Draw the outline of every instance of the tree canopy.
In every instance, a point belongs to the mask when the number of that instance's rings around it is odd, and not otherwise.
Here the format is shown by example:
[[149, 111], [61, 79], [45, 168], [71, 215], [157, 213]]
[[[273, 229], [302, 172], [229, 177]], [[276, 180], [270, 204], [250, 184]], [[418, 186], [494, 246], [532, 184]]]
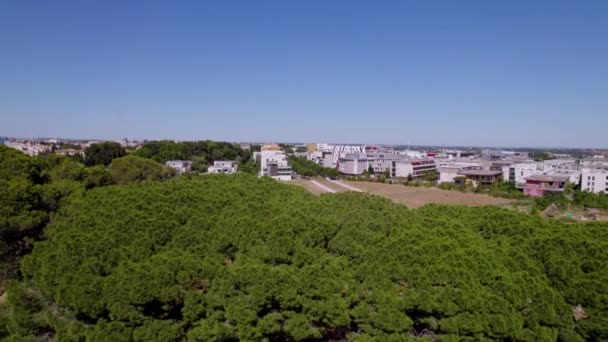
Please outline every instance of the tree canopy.
[[122, 157], [126, 155], [126, 151], [119, 143], [113, 142], [109, 142], [96, 143], [92, 144], [86, 148], [85, 147], [84, 154], [85, 154], [84, 161], [85, 165], [89, 166], [100, 165], [109, 165], [112, 161], [114, 159]]
[[608, 225], [604, 223], [569, 224], [494, 207], [427, 206], [413, 211], [376, 196], [358, 193], [344, 193], [315, 196], [302, 189], [245, 174], [205, 176], [95, 188], [87, 192], [80, 201], [71, 202], [47, 228], [47, 240], [35, 243], [34, 252], [23, 261], [24, 282], [9, 284], [6, 310], [0, 310], [0, 333], [23, 339], [50, 335], [60, 340], [174, 341], [185, 340], [316, 340], [401, 341], [420, 336], [434, 336], [443, 341], [472, 340], [562, 341], [603, 340], [608, 339]]
[[304, 176], [330, 176], [334, 177], [340, 175], [336, 168], [327, 168], [305, 158], [301, 157], [290, 156], [289, 159], [290, 164], [296, 172], [298, 174]]
[[152, 141], [148, 142], [132, 154], [145, 158], [149, 158], [164, 164], [167, 160], [193, 160], [195, 169], [199, 171], [205, 171], [208, 166], [212, 165], [215, 160], [236, 160], [243, 164], [247, 163], [251, 157], [251, 151], [242, 149], [239, 145], [225, 142], [208, 141], [178, 142], [164, 140], [162, 141]]

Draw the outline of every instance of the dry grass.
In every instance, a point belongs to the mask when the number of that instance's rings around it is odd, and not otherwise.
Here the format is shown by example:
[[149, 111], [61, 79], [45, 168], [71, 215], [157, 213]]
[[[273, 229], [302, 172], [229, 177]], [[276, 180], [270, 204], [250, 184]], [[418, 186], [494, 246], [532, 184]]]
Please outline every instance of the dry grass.
[[455, 191], [448, 191], [435, 188], [415, 187], [408, 187], [401, 184], [389, 184], [362, 182], [347, 182], [348, 184], [372, 194], [386, 197], [398, 203], [404, 204], [410, 208], [417, 208], [429, 203], [476, 206], [487, 205], [505, 205], [514, 202], [509, 199], [493, 197], [486, 195], [466, 193]]
[[[457, 205], [475, 206], [492, 205], [507, 205], [515, 202], [509, 199], [499, 198], [481, 194], [468, 193], [464, 193], [456, 191], [448, 191], [435, 188], [417, 187], [409, 187], [399, 184], [387, 184], [368, 182], [355, 182], [343, 181], [344, 183], [368, 193], [385, 197], [411, 208], [417, 208], [430, 203], [438, 204]], [[309, 180], [297, 179], [289, 182], [288, 184], [302, 186], [314, 194], [318, 195], [327, 192]], [[313, 179], [336, 192], [342, 192], [349, 191], [348, 189], [323, 178], [318, 177]]]
[[[327, 192], [309, 180], [301, 179], [295, 179], [285, 183], [304, 187], [306, 189], [315, 195], [319, 195]], [[317, 177], [313, 179], [336, 192], [346, 191], [346, 189], [334, 185], [322, 178]]]
[[435, 188], [417, 187], [409, 187], [399, 184], [388, 184], [365, 182], [346, 182], [350, 185], [365, 191], [369, 193], [386, 197], [394, 201], [405, 205], [411, 208], [415, 208], [432, 203], [436, 204], [459, 205], [473, 206], [494, 205], [506, 205], [514, 202], [513, 200], [489, 196], [487, 195], [443, 190]]

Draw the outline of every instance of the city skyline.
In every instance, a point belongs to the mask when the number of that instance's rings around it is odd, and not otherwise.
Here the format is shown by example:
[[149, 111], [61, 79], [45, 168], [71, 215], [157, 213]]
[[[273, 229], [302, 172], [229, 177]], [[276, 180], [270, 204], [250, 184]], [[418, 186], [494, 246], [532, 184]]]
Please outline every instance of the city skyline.
[[0, 4], [0, 75], [0, 115], [4, 119], [0, 134], [10, 136], [42, 136], [153, 139], [247, 141], [326, 141], [356, 143], [453, 146], [608, 148], [605, 129], [608, 125], [608, 47], [602, 43], [608, 31], [608, 3], [597, 1], [578, 3], [559, 1], [492, 3], [477, 1], [432, 3], [389, 1], [379, 3], [351, 2], [233, 2], [229, 4], [186, 2], [176, 5], [157, 1], [143, 6], [135, 2], [82, 3], [65, 1], [50, 3], [21, 1]]

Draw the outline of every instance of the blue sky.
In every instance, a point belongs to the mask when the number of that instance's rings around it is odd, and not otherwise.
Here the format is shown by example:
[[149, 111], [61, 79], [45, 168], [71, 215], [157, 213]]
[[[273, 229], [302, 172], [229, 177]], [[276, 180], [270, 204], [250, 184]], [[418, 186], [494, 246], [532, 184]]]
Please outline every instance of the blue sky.
[[293, 0], [271, 1], [18, 1], [0, 1], [0, 135], [117, 138], [211, 139], [237, 141], [281, 141], [516, 146], [608, 147], [608, 1], [423, 1]]

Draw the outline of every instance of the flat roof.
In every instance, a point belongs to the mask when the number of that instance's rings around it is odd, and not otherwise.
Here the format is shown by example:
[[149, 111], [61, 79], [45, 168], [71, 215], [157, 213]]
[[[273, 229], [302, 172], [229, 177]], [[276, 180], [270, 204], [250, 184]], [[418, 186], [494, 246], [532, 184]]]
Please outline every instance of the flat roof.
[[565, 182], [569, 180], [569, 176], [553, 175], [534, 175], [529, 177], [525, 178], [525, 180], [539, 181], [546, 182]]
[[484, 170], [473, 169], [471, 170], [463, 170], [459, 172], [458, 173], [458, 174], [468, 176], [495, 176], [502, 175], [502, 171]]

